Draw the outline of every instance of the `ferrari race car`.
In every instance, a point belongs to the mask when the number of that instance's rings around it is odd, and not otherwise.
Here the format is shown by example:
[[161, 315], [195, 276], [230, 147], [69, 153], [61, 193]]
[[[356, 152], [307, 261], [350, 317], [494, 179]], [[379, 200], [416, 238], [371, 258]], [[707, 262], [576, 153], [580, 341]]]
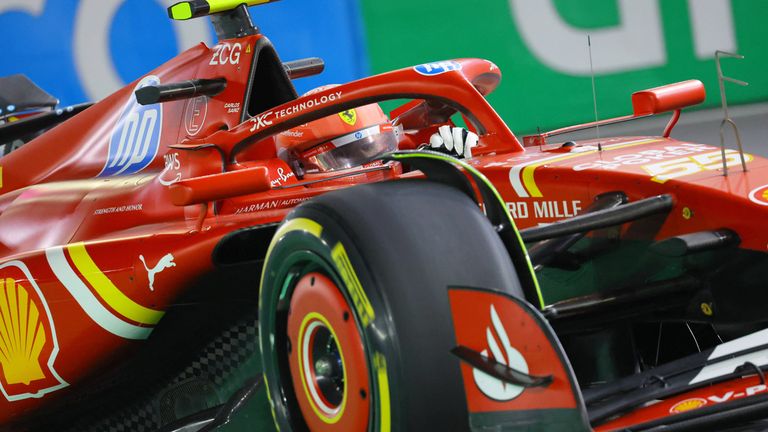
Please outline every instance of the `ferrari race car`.
[[[253, 26], [247, 8], [269, 0], [192, 0], [169, 7], [170, 18], [182, 20], [210, 16], [220, 41], [214, 46], [197, 45], [96, 104], [64, 109], [34, 105], [39, 91], [0, 92], [4, 105], [29, 106], [26, 117], [0, 125], [0, 144], [11, 145], [0, 160], [0, 423], [5, 431], [457, 431], [760, 430], [768, 426], [768, 330], [765, 325], [768, 234], [762, 225], [768, 208], [768, 160], [738, 151], [670, 138], [681, 109], [704, 101], [704, 85], [693, 80], [634, 93], [631, 115], [518, 139], [484, 98], [500, 83], [501, 72], [493, 62], [479, 59], [448, 60], [398, 70], [298, 96], [291, 80], [323, 71], [319, 58], [282, 62], [268, 39]], [[341, 117], [358, 140], [370, 135], [362, 125], [364, 106], [382, 102], [396, 107], [375, 131], [396, 131], [395, 148], [372, 147], [365, 160], [329, 168], [313, 148], [301, 150], [318, 164], [310, 167], [280, 153], [280, 141], [308, 142], [314, 122]], [[585, 128], [670, 112], [673, 118], [660, 136], [557, 141], [552, 137]], [[443, 126], [463, 123], [480, 137], [471, 158], [458, 159], [436, 152], [413, 150]]]

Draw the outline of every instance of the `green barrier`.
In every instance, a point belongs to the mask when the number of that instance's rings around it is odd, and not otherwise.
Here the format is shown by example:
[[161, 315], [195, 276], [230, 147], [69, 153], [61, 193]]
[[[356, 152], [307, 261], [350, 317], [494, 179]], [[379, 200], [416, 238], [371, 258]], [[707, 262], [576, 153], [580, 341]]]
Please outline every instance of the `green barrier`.
[[722, 63], [725, 75], [750, 82], [749, 88], [726, 84], [730, 105], [768, 100], [768, 51], [764, 48], [768, 35], [768, 8], [763, 0], [663, 0], [505, 0], [418, 2], [407, 0], [362, 0], [371, 67], [374, 73], [426, 62], [461, 57], [481, 57], [494, 61], [504, 73], [501, 85], [489, 99], [515, 133], [526, 133], [594, 120], [591, 80], [586, 34], [591, 34], [599, 116], [605, 118], [631, 113], [630, 94], [635, 91], [688, 79], [698, 79], [705, 83], [709, 96], [702, 108], [719, 106], [720, 101], [714, 57], [716, 48], [745, 55], [745, 60], [724, 59]]

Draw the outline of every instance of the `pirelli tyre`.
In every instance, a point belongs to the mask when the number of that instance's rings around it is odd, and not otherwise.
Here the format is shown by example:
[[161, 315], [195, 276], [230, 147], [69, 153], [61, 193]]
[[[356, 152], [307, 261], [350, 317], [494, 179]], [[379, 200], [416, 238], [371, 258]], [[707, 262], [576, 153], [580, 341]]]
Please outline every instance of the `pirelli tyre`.
[[458, 359], [449, 352], [456, 346], [447, 290], [449, 286], [492, 288], [522, 297], [516, 272], [500, 239], [480, 210], [466, 195], [446, 185], [423, 180], [412, 180], [363, 185], [323, 195], [299, 206], [286, 218], [271, 242], [263, 270], [260, 295], [260, 340], [266, 381], [275, 419], [280, 431], [466, 431], [470, 426]]

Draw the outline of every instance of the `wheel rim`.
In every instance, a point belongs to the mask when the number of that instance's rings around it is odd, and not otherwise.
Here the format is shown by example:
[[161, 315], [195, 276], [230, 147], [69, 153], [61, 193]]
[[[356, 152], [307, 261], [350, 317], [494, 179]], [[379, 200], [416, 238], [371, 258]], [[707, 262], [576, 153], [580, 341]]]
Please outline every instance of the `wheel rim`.
[[370, 414], [368, 368], [362, 339], [348, 303], [337, 286], [331, 279], [320, 273], [308, 273], [300, 278], [291, 297], [287, 328], [288, 336], [288, 355], [294, 392], [304, 419], [311, 431], [367, 430]]

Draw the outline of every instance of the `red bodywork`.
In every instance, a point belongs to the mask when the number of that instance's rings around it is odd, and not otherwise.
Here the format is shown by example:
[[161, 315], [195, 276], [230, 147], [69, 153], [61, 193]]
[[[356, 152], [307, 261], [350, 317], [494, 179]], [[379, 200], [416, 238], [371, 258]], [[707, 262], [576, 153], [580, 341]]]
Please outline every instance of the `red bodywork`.
[[[675, 197], [675, 207], [658, 234], [658, 238], [727, 226], [741, 235], [743, 248], [765, 251], [768, 235], [761, 226], [768, 209], [768, 160], [747, 154], [748, 173], [734, 167], [725, 178], [719, 148], [658, 137], [614, 138], [597, 141], [585, 141], [566, 148], [556, 144], [524, 148], [484, 98], [498, 83], [502, 74], [492, 62], [475, 59], [456, 60], [461, 67], [430, 75], [408, 68], [352, 82], [282, 104], [252, 117], [243, 114], [249, 102], [246, 95], [270, 83], [250, 82], [254, 55], [266, 40], [260, 35], [224, 41], [212, 49], [200, 44], [1, 160], [2, 182], [0, 201], [0, 283], [4, 290], [0, 306], [3, 324], [0, 334], [1, 386], [5, 397], [0, 397], [0, 424], [22, 419], [50, 402], [73, 396], [92, 378], [127, 361], [190, 284], [213, 268], [212, 251], [223, 236], [241, 228], [280, 222], [293, 206], [318, 194], [354, 184], [392, 179], [403, 176], [399, 165], [373, 167], [345, 177], [297, 187], [298, 180], [289, 166], [276, 156], [272, 135], [297, 125], [367, 103], [392, 98], [433, 99], [451, 104], [467, 117], [482, 139], [471, 163], [489, 177], [505, 199], [520, 229], [580, 214], [600, 193], [622, 190], [633, 200], [668, 192]], [[149, 115], [134, 103], [134, 89], [148, 77], [165, 84], [195, 78], [227, 78], [227, 89], [216, 97], [162, 103]], [[677, 108], [684, 101], [667, 106], [646, 100], [647, 114]], [[435, 127], [412, 133], [411, 142], [431, 134]], [[212, 61], [234, 51], [239, 53], [238, 61]], [[738, 166], [738, 152], [727, 152], [728, 166]], [[646, 420], [657, 414], [636, 414]], [[159, 139], [150, 137], [158, 129]]]

